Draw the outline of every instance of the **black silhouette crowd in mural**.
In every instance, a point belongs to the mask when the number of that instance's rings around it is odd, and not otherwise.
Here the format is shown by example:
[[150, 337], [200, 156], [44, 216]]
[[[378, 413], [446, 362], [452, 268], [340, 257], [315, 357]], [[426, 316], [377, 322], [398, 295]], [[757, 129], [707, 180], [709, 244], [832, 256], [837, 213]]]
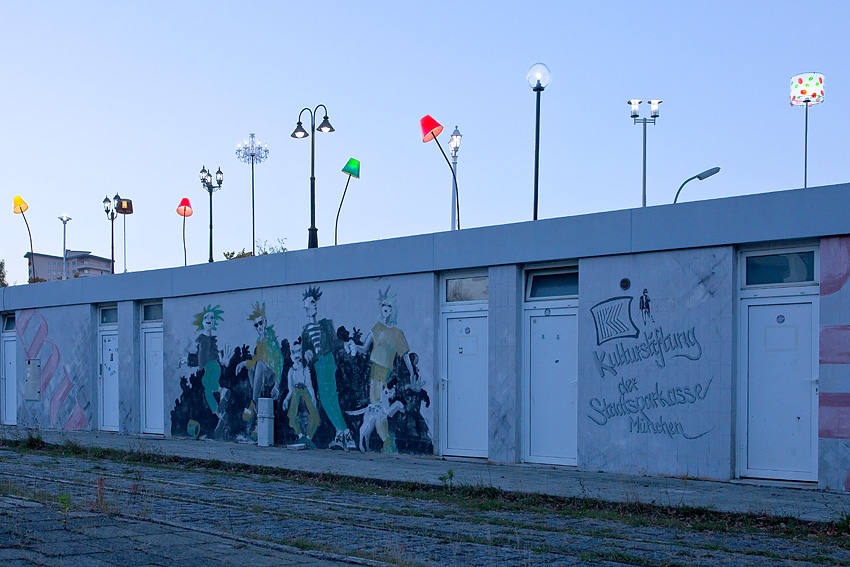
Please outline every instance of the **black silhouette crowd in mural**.
[[429, 408], [431, 401], [419, 373], [418, 356], [410, 349], [403, 331], [397, 327], [396, 295], [387, 288], [378, 292], [380, 319], [365, 334], [358, 328], [335, 327], [333, 320], [319, 317], [320, 287], [310, 286], [302, 294], [306, 320], [300, 335], [291, 340], [277, 337], [273, 324], [268, 321], [264, 303], [254, 303], [248, 316], [257, 333], [255, 345], [244, 344], [232, 350], [218, 343], [216, 332], [225, 315], [219, 305], [208, 305], [196, 314], [193, 324], [198, 332], [194, 347], [178, 364], [190, 368], [189, 376], [180, 378], [181, 394], [171, 412], [171, 435], [246, 442], [257, 441], [259, 398], [272, 398], [274, 407], [275, 443], [281, 445], [302, 445], [307, 448], [432, 454], [434, 450], [428, 426], [421, 412], [422, 405]]

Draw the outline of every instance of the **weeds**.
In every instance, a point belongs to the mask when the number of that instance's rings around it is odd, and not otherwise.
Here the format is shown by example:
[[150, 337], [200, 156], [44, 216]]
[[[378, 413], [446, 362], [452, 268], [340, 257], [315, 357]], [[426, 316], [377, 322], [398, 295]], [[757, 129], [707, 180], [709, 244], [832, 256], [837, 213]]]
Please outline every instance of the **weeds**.
[[68, 516], [70, 509], [72, 500], [70, 494], [66, 493], [58, 495], [57, 500], [60, 505], [60, 510], [57, 512], [62, 515], [63, 529], [67, 529]]
[[437, 478], [442, 481], [444, 489], [446, 489], [450, 491], [454, 489], [453, 484], [454, 473], [452, 469], [448, 469], [445, 475], [442, 475]]

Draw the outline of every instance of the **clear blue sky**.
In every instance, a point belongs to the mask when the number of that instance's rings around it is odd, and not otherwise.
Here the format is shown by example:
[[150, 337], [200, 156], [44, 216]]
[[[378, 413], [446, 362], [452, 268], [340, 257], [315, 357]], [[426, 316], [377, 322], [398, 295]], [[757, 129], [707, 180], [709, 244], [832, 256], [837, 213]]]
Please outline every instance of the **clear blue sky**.
[[[788, 84], [793, 74], [814, 71], [825, 73], [825, 103], [809, 110], [809, 187], [847, 182], [850, 82], [847, 57], [850, 2], [831, 0], [804, 5], [792, 1], [634, 2], [366, 2], [0, 1], [0, 257], [6, 260], [10, 282], [25, 282], [28, 241], [23, 219], [11, 212], [14, 195], [25, 198], [36, 251], [62, 255], [62, 214], [69, 214], [68, 247], [109, 257], [109, 226], [100, 203], [117, 192], [134, 200], [135, 213], [127, 220], [127, 267], [131, 271], [182, 265], [181, 218], [174, 212], [181, 197], [190, 197], [196, 214], [186, 222], [190, 264], [206, 262], [208, 255], [209, 200], [197, 177], [202, 165], [225, 172], [224, 188], [214, 195], [215, 254], [251, 247], [250, 167], [236, 160], [235, 145], [253, 131], [270, 146], [270, 158], [255, 169], [257, 238], [273, 242], [282, 237], [290, 249], [306, 248], [309, 222], [310, 141], [290, 138], [300, 109], [324, 103], [336, 132], [316, 138], [317, 218], [320, 246], [333, 245], [334, 221], [346, 178], [340, 171], [350, 156], [362, 160], [362, 178], [351, 182], [340, 222], [341, 244], [449, 230], [451, 174], [436, 146], [420, 142], [419, 119], [429, 113], [444, 125], [443, 144], [456, 124], [464, 135], [457, 166], [463, 228], [531, 220], [535, 100], [524, 76], [537, 60], [549, 64], [553, 78], [542, 99], [540, 218], [640, 207], [642, 132], [628, 117], [628, 98], [663, 98], [660, 120], [648, 130], [648, 205], [669, 204], [682, 180], [715, 165], [723, 169], [716, 177], [687, 185], [680, 200], [697, 200], [802, 187], [804, 110], [788, 105]], [[116, 223], [116, 271], [123, 270], [121, 218]], [[794, 210], [776, 222], [794, 222]]]

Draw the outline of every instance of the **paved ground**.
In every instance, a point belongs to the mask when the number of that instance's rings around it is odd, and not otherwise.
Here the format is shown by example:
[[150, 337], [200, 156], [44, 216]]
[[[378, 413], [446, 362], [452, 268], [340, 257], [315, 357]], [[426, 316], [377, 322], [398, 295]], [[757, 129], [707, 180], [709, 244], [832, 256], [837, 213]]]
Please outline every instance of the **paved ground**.
[[[426, 494], [366, 489], [356, 483], [325, 483], [180, 466], [159, 466], [81, 457], [58, 457], [45, 452], [18, 452], [0, 448], [0, 541], [0, 565], [169, 565], [214, 567], [228, 565], [300, 565], [316, 567], [350, 563], [420, 567], [528, 567], [534, 565], [574, 566], [663, 565], [669, 567], [731, 565], [742, 567], [850, 564], [850, 547], [834, 541], [822, 541], [803, 532], [794, 537], [779, 537], [755, 531], [686, 529], [658, 518], [645, 524], [623, 521], [621, 516], [604, 517], [545, 509], [526, 504], [513, 507], [470, 504], [460, 497], [429, 498]], [[386, 467], [403, 460], [375, 458]], [[368, 458], [354, 455], [352, 463]], [[268, 452], [283, 458], [287, 452]]]
[[34, 565], [94, 567], [127, 565], [132, 566], [230, 567], [234, 565], [256, 566], [337, 567], [350, 562], [343, 560], [335, 560], [328, 554], [314, 556], [263, 542], [259, 545], [238, 537], [227, 537], [157, 522], [125, 518], [97, 511], [70, 510], [66, 513], [57, 513], [57, 506], [50, 506], [25, 498], [5, 496], [0, 498], [0, 564], [4, 567], [30, 567]]
[[[69, 433], [45, 431], [40, 433], [47, 442], [61, 444], [67, 440], [86, 445], [143, 451], [162, 454], [277, 467], [300, 471], [321, 473], [328, 472], [355, 477], [442, 485], [441, 477], [451, 470], [454, 484], [493, 486], [507, 491], [544, 494], [566, 497], [588, 497], [613, 502], [638, 502], [664, 505], [700, 507], [727, 512], [749, 512], [779, 516], [788, 516], [811, 521], [834, 521], [850, 513], [850, 494], [806, 488], [800, 485], [776, 483], [736, 483], [634, 476], [578, 471], [568, 467], [511, 464], [503, 465], [474, 460], [446, 460], [435, 457], [351, 453], [323, 450], [294, 451], [283, 447], [258, 447], [254, 445], [171, 438], [130, 436], [96, 432]], [[16, 438], [23, 433], [15, 427], [0, 427], [0, 438]]]

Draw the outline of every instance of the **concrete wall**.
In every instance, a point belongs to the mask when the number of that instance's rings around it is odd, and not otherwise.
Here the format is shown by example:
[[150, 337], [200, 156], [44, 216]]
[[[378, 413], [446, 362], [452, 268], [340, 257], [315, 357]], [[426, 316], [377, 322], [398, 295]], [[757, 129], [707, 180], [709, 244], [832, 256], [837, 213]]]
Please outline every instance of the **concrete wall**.
[[733, 473], [731, 447], [734, 319], [733, 252], [731, 246], [586, 259], [580, 263], [579, 360], [579, 462], [587, 469], [640, 474], [657, 474], [729, 479]]
[[[489, 280], [487, 408], [489, 460], [513, 463], [523, 459], [524, 428], [524, 269], [578, 261], [578, 467], [595, 470], [729, 479], [735, 476], [735, 445], [739, 284], [736, 277], [739, 249], [821, 243], [819, 449], [819, 484], [829, 488], [850, 490], [850, 254], [848, 185], [835, 186], [515, 224], [292, 252], [188, 267], [4, 288], [0, 293], [0, 311], [17, 313], [18, 420], [22, 426], [64, 429], [98, 429], [97, 306], [111, 304], [119, 308], [120, 379], [119, 432], [141, 432], [140, 305], [146, 300], [163, 301], [165, 434], [250, 440], [257, 419], [257, 397], [281, 393], [276, 412], [277, 442], [290, 443], [306, 437], [318, 447], [334, 447], [338, 430], [349, 430], [359, 447], [359, 429], [371, 404], [396, 405], [388, 426], [401, 451], [429, 453], [439, 446], [440, 300], [439, 277], [457, 271], [487, 271]], [[336, 391], [301, 395], [296, 415], [283, 403], [296, 339], [310, 343], [305, 297], [317, 304], [317, 323], [327, 319], [328, 351], [308, 345], [317, 390], [320, 372], [335, 379]], [[389, 320], [381, 305], [389, 302], [410, 351], [418, 355], [413, 376], [401, 355], [392, 361], [393, 368], [373, 369], [368, 339], [377, 322]], [[27, 401], [26, 361], [41, 359], [41, 393]], [[382, 448], [380, 407], [373, 409], [375, 430], [367, 426], [365, 439], [373, 450]], [[776, 217], [794, 210], [794, 222], [778, 223]], [[396, 387], [383, 401], [378, 384]], [[259, 319], [275, 334], [259, 335]], [[316, 361], [331, 353], [321, 368]]]

